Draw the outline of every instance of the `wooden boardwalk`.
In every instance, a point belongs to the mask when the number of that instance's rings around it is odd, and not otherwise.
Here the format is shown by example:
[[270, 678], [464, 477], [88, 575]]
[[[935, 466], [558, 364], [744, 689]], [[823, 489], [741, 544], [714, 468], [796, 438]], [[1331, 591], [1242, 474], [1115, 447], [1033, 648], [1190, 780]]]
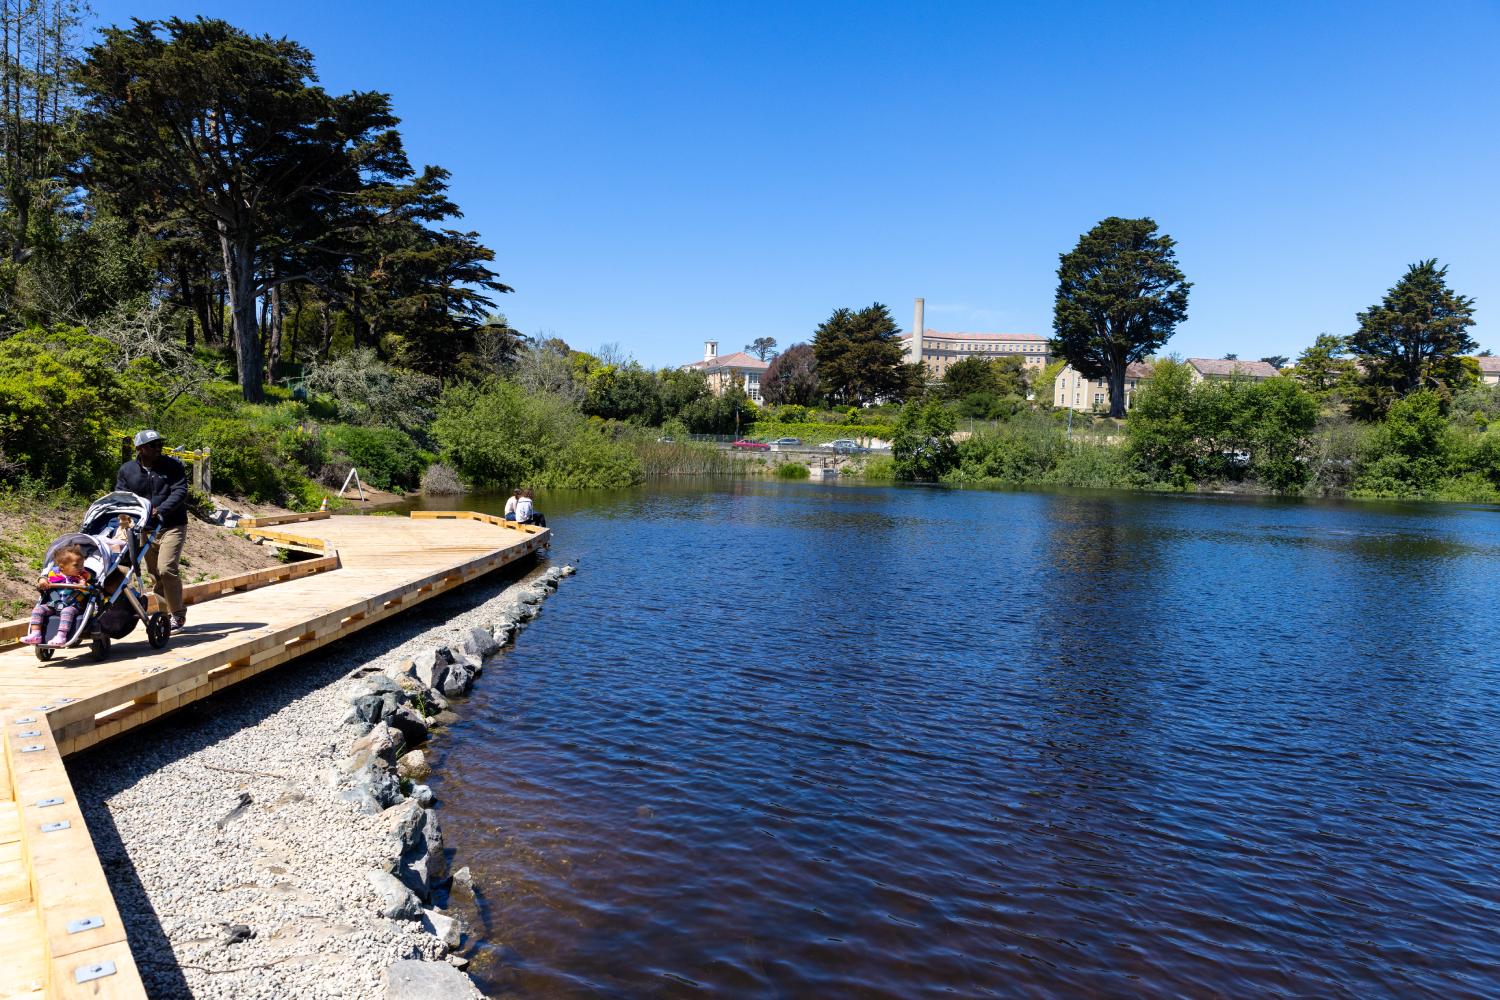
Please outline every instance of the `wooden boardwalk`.
[[4, 729], [0, 764], [0, 998], [145, 997], [121, 921], [63, 764], [62, 758], [317, 648], [548, 545], [549, 532], [467, 512], [420, 512], [407, 517], [302, 515], [242, 522], [250, 535], [314, 554], [316, 558], [188, 588], [189, 623], [161, 652], [149, 649], [142, 626], [115, 644], [107, 660], [95, 663], [87, 646], [60, 652], [45, 665], [17, 641], [25, 627], [0, 625], [0, 728]]

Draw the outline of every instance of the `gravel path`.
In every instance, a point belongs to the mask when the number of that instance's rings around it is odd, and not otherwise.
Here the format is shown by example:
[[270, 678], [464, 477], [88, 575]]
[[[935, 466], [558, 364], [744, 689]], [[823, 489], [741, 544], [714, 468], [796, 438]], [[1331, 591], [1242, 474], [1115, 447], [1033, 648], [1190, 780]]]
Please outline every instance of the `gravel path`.
[[[337, 796], [337, 766], [364, 729], [342, 724], [349, 711], [350, 673], [399, 663], [436, 644], [451, 643], [470, 627], [489, 627], [520, 590], [544, 571], [539, 567], [478, 580], [360, 633], [69, 760], [68, 768], [129, 934], [131, 947], [152, 998], [381, 997], [386, 965], [407, 958], [443, 959], [444, 947], [415, 921], [382, 918], [368, 872], [389, 867], [388, 815], [367, 815]], [[199, 622], [213, 614], [211, 602], [194, 615]]]

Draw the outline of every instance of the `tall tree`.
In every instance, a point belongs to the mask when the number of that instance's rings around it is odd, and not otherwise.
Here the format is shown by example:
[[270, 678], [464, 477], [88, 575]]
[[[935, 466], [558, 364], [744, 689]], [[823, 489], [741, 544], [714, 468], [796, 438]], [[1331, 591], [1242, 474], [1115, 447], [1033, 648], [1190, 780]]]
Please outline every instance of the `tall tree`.
[[1355, 370], [1354, 362], [1342, 356], [1346, 350], [1346, 339], [1325, 333], [1317, 336], [1314, 344], [1303, 350], [1291, 372], [1292, 376], [1302, 383], [1308, 390], [1321, 397], [1350, 380]]
[[777, 345], [775, 338], [767, 337], [759, 337], [745, 347], [745, 351], [754, 355], [762, 361], [775, 354], [775, 349]]
[[357, 92], [335, 98], [318, 87], [311, 52], [291, 40], [249, 34], [220, 20], [173, 18], [164, 22], [135, 20], [130, 28], [105, 28], [102, 41], [88, 49], [77, 76], [85, 102], [80, 124], [84, 153], [81, 181], [128, 210], [160, 204], [188, 213], [202, 232], [214, 234], [221, 257], [243, 397], [254, 402], [263, 398], [264, 373], [255, 302], [273, 280], [289, 280], [293, 276], [267, 259], [294, 252], [330, 216], [330, 205], [345, 200], [377, 157], [401, 152], [388, 95]]
[[87, 7], [81, 0], [0, 0], [0, 198], [3, 202], [5, 250], [14, 261], [33, 245], [38, 211], [60, 212], [66, 187], [63, 180], [68, 152], [64, 124], [74, 102], [68, 72]]
[[1439, 267], [1435, 258], [1412, 263], [1403, 277], [1385, 295], [1382, 302], [1356, 315], [1360, 327], [1348, 340], [1350, 352], [1365, 363], [1365, 381], [1373, 387], [1387, 389], [1399, 397], [1421, 388], [1447, 388], [1463, 380], [1464, 370], [1459, 358], [1478, 347], [1467, 331], [1473, 323], [1474, 299], [1449, 290], [1446, 282], [1447, 266]]
[[812, 405], [818, 400], [819, 384], [816, 359], [813, 346], [799, 342], [775, 357], [762, 377], [761, 388], [762, 398], [770, 404], [785, 404]]
[[1125, 415], [1124, 383], [1128, 364], [1149, 358], [1172, 334], [1176, 325], [1186, 319], [1189, 283], [1177, 265], [1173, 238], [1159, 233], [1154, 220], [1108, 217], [1084, 234], [1073, 251], [1060, 255], [1051, 353], [1063, 358], [1088, 379], [1106, 379], [1110, 390], [1110, 416], [1119, 418]]
[[907, 379], [903, 371], [904, 352], [900, 338], [901, 332], [885, 305], [876, 303], [857, 311], [841, 307], [817, 328], [813, 342], [819, 379], [823, 391], [832, 401], [865, 406], [884, 399], [901, 399], [907, 388]]

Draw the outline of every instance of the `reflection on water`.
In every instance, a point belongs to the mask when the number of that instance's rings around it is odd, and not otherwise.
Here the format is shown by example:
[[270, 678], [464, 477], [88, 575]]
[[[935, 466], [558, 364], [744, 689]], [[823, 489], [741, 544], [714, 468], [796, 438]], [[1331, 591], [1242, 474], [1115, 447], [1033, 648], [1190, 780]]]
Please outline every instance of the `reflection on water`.
[[1434, 996], [1500, 995], [1497, 735], [1500, 729], [1495, 609], [1500, 603], [1500, 517], [1493, 509], [1450, 506], [1338, 505], [1130, 494], [987, 493], [741, 482], [723, 488], [681, 487], [545, 498], [558, 558], [581, 567], [461, 711], [462, 720], [439, 744], [445, 831], [478, 882], [484, 942], [474, 970], [488, 992], [518, 996]]

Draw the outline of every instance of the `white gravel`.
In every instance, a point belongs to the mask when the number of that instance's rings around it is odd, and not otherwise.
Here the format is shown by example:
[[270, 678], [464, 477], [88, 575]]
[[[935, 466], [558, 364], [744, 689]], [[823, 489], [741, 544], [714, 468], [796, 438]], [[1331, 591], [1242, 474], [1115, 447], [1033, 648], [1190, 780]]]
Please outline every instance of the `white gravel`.
[[[70, 760], [67, 766], [112, 887], [148, 992], [154, 998], [381, 997], [383, 969], [404, 957], [441, 960], [443, 946], [415, 922], [383, 919], [368, 873], [387, 864], [382, 815], [366, 815], [337, 797], [331, 774], [361, 730], [341, 725], [349, 710], [343, 678], [366, 666], [381, 667], [495, 622], [522, 584], [514, 575], [477, 581], [335, 644]], [[227, 944], [233, 925], [247, 925], [254, 937]], [[212, 621], [211, 602], [194, 611], [193, 623]], [[251, 801], [229, 820], [243, 792]]]

